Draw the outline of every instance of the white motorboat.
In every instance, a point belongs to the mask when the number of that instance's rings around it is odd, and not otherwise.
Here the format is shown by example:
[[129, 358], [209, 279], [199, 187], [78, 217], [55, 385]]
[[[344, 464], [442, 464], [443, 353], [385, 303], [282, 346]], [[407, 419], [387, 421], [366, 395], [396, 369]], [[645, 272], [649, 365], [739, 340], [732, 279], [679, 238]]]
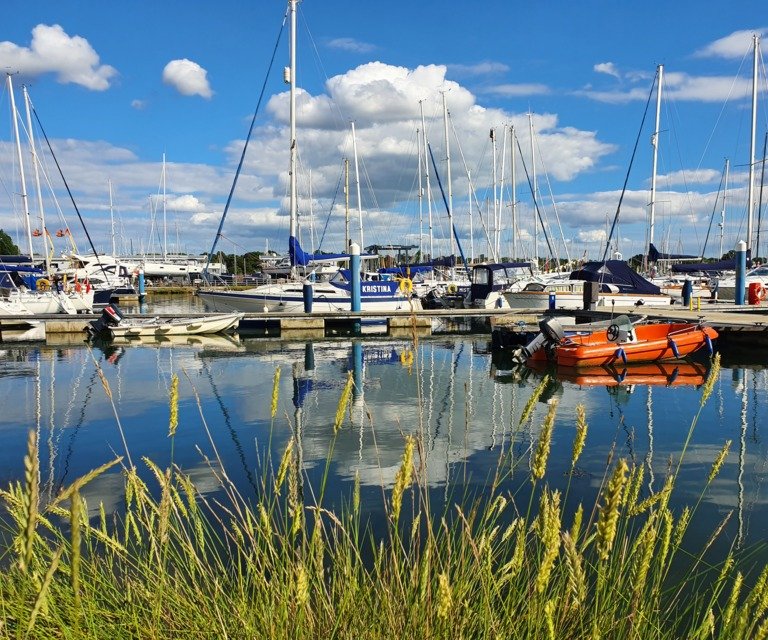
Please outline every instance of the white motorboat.
[[162, 318], [158, 317], [135, 319], [120, 319], [119, 323], [108, 327], [113, 338], [151, 337], [180, 336], [220, 333], [236, 329], [245, 314], [239, 312], [189, 318]]

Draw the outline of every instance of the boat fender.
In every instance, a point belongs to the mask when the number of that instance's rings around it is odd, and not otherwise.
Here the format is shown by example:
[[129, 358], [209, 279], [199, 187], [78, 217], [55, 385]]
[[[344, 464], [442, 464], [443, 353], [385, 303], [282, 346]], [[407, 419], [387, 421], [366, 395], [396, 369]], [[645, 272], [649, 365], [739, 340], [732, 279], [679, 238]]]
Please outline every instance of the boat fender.
[[615, 359], [616, 358], [621, 358], [623, 363], [627, 365], [627, 357], [625, 352], [623, 348], [619, 347], [620, 348], [617, 348], [614, 354]]
[[680, 354], [677, 346], [674, 340], [675, 339], [670, 338], [668, 339], [669, 345], [673, 353], [676, 358], [680, 358]]
[[704, 335], [705, 342], [710, 356], [714, 355], [714, 349], [712, 341], [710, 337], [706, 332]]

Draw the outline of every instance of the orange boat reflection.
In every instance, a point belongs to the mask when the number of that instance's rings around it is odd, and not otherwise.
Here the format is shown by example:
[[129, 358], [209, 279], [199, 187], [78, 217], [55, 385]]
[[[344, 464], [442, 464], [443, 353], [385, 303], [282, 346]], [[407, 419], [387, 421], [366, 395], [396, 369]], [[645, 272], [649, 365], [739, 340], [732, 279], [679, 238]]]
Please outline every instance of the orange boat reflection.
[[555, 374], [558, 380], [570, 382], [582, 386], [616, 386], [627, 385], [682, 386], [699, 386], [705, 382], [708, 368], [705, 364], [695, 362], [671, 361], [639, 364], [628, 364], [624, 366], [584, 367], [574, 368], [558, 367]]

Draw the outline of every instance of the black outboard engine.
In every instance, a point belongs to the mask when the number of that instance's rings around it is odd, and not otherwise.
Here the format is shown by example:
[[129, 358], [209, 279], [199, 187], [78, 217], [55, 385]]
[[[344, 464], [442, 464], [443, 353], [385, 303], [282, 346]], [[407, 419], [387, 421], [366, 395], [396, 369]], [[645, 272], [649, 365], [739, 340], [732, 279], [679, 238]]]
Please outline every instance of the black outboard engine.
[[544, 347], [552, 347], [560, 343], [564, 337], [564, 332], [561, 324], [554, 318], [546, 318], [539, 322], [540, 333], [530, 342], [526, 346], [517, 348], [513, 355], [513, 360], [523, 363], [535, 352]]
[[96, 320], [92, 321], [87, 325], [86, 329], [91, 339], [100, 338], [110, 338], [109, 326], [118, 326], [124, 315], [116, 303], [109, 303], [102, 311], [101, 317]]

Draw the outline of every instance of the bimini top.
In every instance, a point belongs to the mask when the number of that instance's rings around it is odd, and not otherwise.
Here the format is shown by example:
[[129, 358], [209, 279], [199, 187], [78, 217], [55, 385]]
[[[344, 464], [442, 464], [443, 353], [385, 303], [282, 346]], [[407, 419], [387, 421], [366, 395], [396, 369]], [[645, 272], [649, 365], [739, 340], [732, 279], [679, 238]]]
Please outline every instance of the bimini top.
[[629, 267], [625, 261], [615, 260], [587, 262], [580, 269], [573, 271], [570, 275], [570, 280], [580, 280], [618, 286], [621, 293], [634, 293], [650, 295], [657, 295], [661, 293], [660, 288], [653, 284]]

